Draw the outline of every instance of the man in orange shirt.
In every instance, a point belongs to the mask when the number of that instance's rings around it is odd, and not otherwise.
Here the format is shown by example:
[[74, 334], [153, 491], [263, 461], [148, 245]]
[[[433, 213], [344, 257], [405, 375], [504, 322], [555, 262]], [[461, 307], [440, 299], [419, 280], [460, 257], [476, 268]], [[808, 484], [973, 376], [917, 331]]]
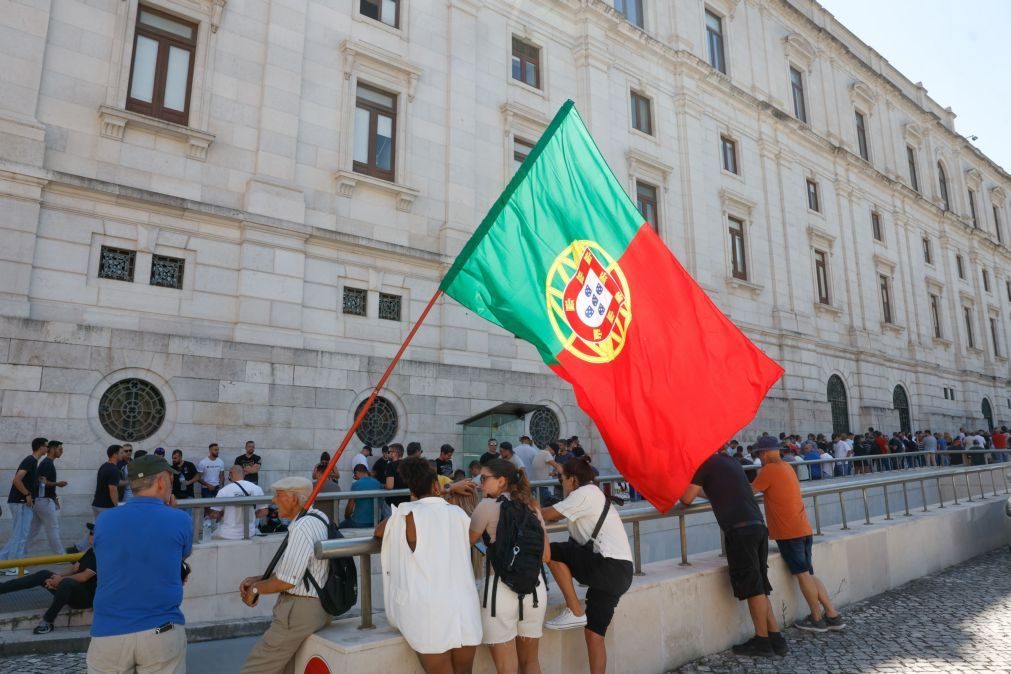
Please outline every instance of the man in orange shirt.
[[791, 573], [797, 578], [801, 591], [809, 605], [811, 612], [809, 616], [795, 623], [796, 628], [823, 633], [829, 630], [838, 631], [847, 627], [843, 619], [833, 606], [823, 583], [814, 575], [812, 561], [813, 535], [802, 499], [799, 481], [792, 467], [781, 460], [779, 444], [762, 438], [752, 450], [760, 456], [762, 467], [751, 486], [754, 492], [763, 492], [769, 537], [776, 541], [779, 550]]

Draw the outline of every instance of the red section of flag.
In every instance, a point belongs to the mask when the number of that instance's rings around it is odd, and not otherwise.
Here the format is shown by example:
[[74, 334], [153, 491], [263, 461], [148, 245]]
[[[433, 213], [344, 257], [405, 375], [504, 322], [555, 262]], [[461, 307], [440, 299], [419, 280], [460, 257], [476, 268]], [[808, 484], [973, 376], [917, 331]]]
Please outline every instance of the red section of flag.
[[723, 443], [753, 419], [766, 393], [784, 372], [720, 312], [669, 251], [648, 224], [643, 225], [617, 263], [624, 272], [632, 305], [632, 318], [624, 347], [616, 359], [605, 364], [587, 362], [562, 349], [553, 370], [572, 384], [580, 407], [595, 421], [617, 469], [660, 511], [669, 511], [688, 485], [697, 467]]

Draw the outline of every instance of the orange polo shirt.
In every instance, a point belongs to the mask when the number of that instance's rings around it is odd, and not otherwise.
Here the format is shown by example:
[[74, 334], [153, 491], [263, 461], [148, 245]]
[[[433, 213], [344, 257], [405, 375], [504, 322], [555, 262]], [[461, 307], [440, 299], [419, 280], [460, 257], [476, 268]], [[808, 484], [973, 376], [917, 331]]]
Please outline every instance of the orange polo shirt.
[[799, 480], [793, 468], [782, 460], [763, 464], [752, 484], [753, 489], [764, 493], [764, 501], [770, 538], [776, 540], [788, 540], [812, 535], [812, 529], [808, 520], [801, 495]]

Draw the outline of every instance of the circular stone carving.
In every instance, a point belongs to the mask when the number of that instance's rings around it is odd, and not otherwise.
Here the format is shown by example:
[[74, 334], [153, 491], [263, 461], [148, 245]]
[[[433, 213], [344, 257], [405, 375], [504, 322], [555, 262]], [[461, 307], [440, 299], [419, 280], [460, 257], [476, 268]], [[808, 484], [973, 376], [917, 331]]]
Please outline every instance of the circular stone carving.
[[[388, 400], [382, 397], [377, 397], [362, 421], [356, 432], [357, 437], [364, 443], [374, 447], [379, 447], [391, 443], [398, 429], [398, 414], [393, 404]], [[361, 411], [366, 401], [362, 401], [355, 410], [355, 419]]]
[[556, 441], [560, 434], [560, 424], [557, 416], [553, 411], [546, 407], [542, 407], [533, 412], [530, 421], [530, 434], [533, 441], [537, 447], [543, 448], [550, 442]]
[[124, 441], [140, 441], [152, 436], [161, 426], [165, 419], [166, 407], [164, 398], [158, 389], [152, 384], [140, 379], [132, 378], [120, 381], [112, 385], [103, 395], [99, 404], [99, 419], [102, 426], [112, 437]]

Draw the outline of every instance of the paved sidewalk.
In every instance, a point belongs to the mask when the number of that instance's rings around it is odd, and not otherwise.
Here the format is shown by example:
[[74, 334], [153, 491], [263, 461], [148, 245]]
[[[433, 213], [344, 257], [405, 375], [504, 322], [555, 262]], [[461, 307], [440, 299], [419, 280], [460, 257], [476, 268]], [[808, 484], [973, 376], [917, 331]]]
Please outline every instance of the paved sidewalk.
[[710, 673], [719, 674], [765, 672], [808, 674], [856, 672], [945, 674], [1011, 672], [1011, 576], [1008, 572], [1011, 556], [1007, 548], [1001, 548], [934, 575], [919, 579], [899, 588], [847, 607], [843, 611], [848, 621], [848, 629], [840, 633], [814, 634], [791, 628], [785, 632], [791, 651], [785, 658], [740, 658], [728, 651], [703, 658], [678, 670], [681, 674]]

